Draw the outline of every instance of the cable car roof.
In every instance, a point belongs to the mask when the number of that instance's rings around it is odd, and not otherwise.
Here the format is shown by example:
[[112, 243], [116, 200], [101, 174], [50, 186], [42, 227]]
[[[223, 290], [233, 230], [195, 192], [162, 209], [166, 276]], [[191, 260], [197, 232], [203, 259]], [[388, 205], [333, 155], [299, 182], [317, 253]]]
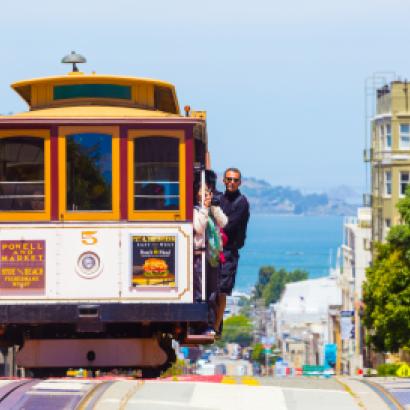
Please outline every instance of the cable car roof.
[[[87, 106], [87, 110], [92, 106], [97, 106], [95, 111], [101, 113], [108, 108], [113, 111], [117, 108], [135, 108], [140, 111], [160, 111], [171, 114], [180, 115], [178, 102], [174, 85], [164, 81], [152, 79], [127, 76], [104, 75], [98, 74], [86, 74], [79, 72], [72, 72], [65, 75], [31, 79], [12, 83], [12, 87], [28, 104], [32, 114], [34, 110], [56, 109], [70, 106], [70, 111], [60, 111], [64, 117], [66, 113], [76, 116], [74, 106], [81, 112], [83, 106]], [[126, 109], [122, 115], [128, 116]], [[147, 116], [153, 116], [152, 112]], [[56, 112], [52, 111], [46, 114]], [[144, 113], [140, 112], [138, 116]]]

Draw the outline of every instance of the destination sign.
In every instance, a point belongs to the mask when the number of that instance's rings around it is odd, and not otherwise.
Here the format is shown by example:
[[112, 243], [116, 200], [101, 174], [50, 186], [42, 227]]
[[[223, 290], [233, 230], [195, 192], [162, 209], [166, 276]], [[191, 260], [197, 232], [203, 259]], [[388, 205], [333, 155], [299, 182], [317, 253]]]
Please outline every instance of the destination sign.
[[45, 240], [0, 240], [0, 290], [44, 290], [45, 284]]

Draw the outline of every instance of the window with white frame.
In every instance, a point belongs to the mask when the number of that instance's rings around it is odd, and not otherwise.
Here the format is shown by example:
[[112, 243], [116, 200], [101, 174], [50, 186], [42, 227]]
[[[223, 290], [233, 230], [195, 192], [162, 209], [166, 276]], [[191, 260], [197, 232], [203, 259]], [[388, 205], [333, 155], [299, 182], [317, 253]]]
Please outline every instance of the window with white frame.
[[384, 195], [387, 196], [391, 196], [392, 190], [392, 175], [391, 171], [385, 171], [384, 178]]
[[410, 173], [407, 171], [403, 172], [400, 172], [400, 195], [403, 196], [405, 195], [406, 189], [409, 183], [410, 179]]
[[400, 124], [400, 141], [399, 148], [402, 149], [410, 149], [410, 124]]
[[391, 150], [392, 146], [391, 126], [390, 124], [386, 124], [385, 127], [385, 149]]

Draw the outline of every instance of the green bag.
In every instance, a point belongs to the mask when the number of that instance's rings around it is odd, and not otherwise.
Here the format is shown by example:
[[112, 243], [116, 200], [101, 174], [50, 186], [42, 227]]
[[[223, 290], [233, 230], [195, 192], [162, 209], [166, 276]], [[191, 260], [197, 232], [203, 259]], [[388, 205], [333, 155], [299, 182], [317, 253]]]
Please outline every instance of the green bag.
[[206, 229], [207, 245], [208, 243], [207, 250], [207, 259], [209, 263], [212, 267], [217, 267], [220, 262], [220, 253], [222, 249], [222, 242], [220, 234], [220, 230], [213, 218], [209, 216], [207, 225]]

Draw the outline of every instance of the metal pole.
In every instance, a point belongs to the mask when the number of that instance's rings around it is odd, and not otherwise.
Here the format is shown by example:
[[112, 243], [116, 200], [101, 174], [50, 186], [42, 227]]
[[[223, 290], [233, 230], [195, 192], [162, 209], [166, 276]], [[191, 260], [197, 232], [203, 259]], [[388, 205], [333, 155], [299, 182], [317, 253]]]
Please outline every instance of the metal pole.
[[336, 370], [336, 375], [340, 375], [341, 373], [341, 365], [342, 345], [342, 341], [340, 331], [340, 318], [336, 318], [336, 338], [337, 352], [336, 363], [336, 367], [335, 372]]
[[[203, 301], [206, 300], [206, 271], [205, 273], [206, 263], [205, 258], [206, 256], [205, 251], [206, 250], [202, 249], [201, 254], [201, 277], [202, 275], [201, 284], [201, 297]], [[204, 207], [205, 193], [205, 170], [201, 170], [201, 205], [202, 209]], [[206, 228], [203, 234], [203, 242], [204, 243], [206, 248]]]
[[265, 351], [265, 364], [266, 376], [269, 376], [269, 353], [266, 352], [266, 348]]

